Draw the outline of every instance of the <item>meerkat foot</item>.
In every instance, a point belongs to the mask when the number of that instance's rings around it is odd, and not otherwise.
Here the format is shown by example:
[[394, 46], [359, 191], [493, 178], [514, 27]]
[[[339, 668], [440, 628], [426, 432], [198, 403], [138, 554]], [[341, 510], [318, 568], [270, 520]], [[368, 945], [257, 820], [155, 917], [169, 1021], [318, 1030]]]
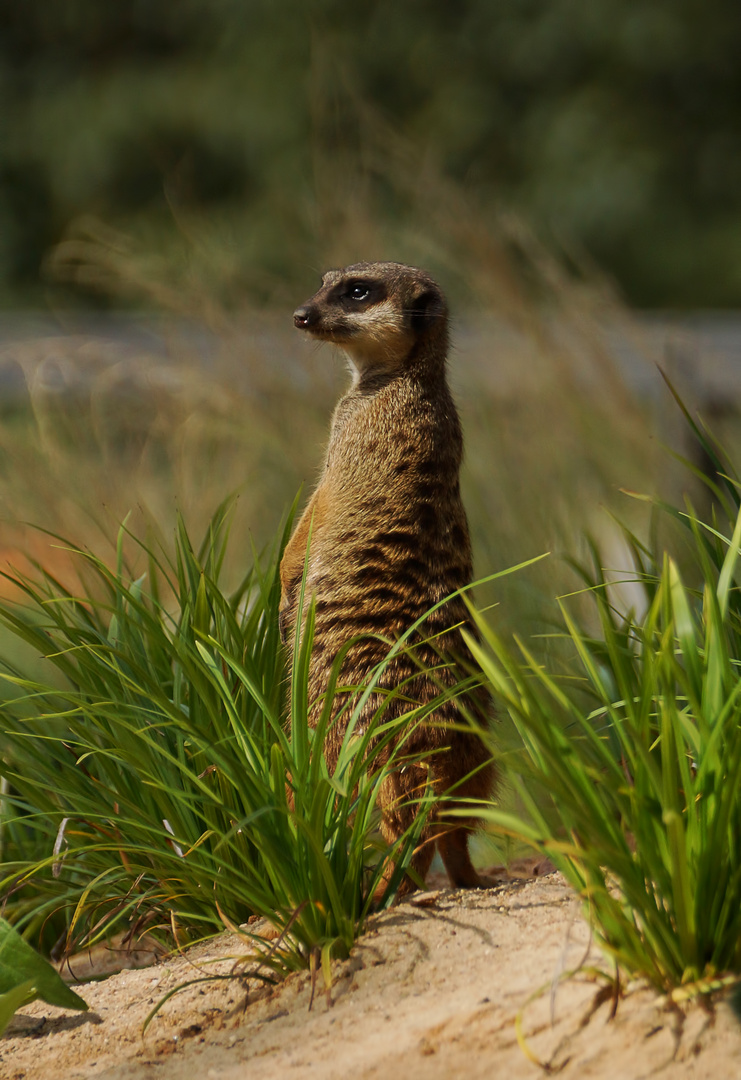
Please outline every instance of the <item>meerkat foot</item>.
[[472, 863], [468, 849], [469, 830], [462, 828], [456, 828], [441, 833], [437, 839], [437, 846], [450, 881], [451, 885], [456, 888], [490, 888], [493, 882], [484, 875], [479, 874]]

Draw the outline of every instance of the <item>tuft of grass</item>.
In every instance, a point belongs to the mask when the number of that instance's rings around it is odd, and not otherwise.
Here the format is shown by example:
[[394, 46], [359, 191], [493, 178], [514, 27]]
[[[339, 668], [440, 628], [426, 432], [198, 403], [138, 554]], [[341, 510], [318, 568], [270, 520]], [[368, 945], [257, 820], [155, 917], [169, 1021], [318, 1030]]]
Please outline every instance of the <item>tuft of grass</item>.
[[137, 574], [124, 560], [126, 529], [121, 529], [115, 570], [88, 551], [73, 553], [87, 564], [88, 589], [75, 595], [48, 572], [18, 579], [23, 603], [0, 602], [0, 622], [44, 656], [55, 677], [43, 683], [7, 669], [2, 676], [17, 696], [2, 706], [0, 757], [5, 784], [2, 825], [4, 852], [0, 890], [6, 912], [28, 937], [41, 935], [62, 909], [67, 950], [98, 940], [124, 919], [140, 931], [174, 933], [176, 942], [263, 915], [281, 936], [279, 949], [255, 937], [268, 965], [283, 971], [320, 959], [326, 973], [330, 955], [345, 955], [364, 922], [389, 860], [395, 864], [383, 900], [393, 899], [423, 826], [431, 799], [425, 795], [413, 829], [391, 848], [378, 838], [376, 800], [381, 783], [403, 757], [404, 737], [429, 710], [412, 710], [399, 721], [384, 723], [382, 704], [367, 732], [355, 735], [353, 714], [335, 772], [330, 775], [322, 752], [332, 707], [330, 695], [316, 729], [308, 726], [307, 670], [313, 635], [313, 609], [308, 604], [293, 671], [293, 704], [289, 727], [283, 714], [286, 675], [278, 631], [279, 584], [276, 551], [262, 563], [256, 558], [235, 590], [226, 595], [219, 584], [228, 542], [228, 506], [217, 511], [202, 544], [195, 548], [181, 519], [172, 556], [153, 543], [139, 545], [147, 570]]
[[[574, 666], [567, 677], [542, 663], [521, 638], [510, 645], [479, 615], [483, 645], [470, 642], [496, 698], [507, 711], [522, 738], [523, 748], [514, 763], [515, 783], [530, 817], [528, 822], [494, 808], [480, 811], [487, 822], [546, 851], [582, 897], [593, 932], [617, 964], [663, 990], [741, 970], [741, 597], [739, 570], [741, 527], [737, 484], [725, 470], [712, 484], [720, 512], [732, 513], [728, 527], [700, 522], [693, 512], [669, 508], [687, 527], [701, 581], [699, 589], [688, 586], [675, 559], [649, 548], [625, 530], [646, 595], [645, 614], [622, 613], [611, 603], [610, 588], [594, 549], [595, 571], [583, 571], [600, 630], [587, 633], [574, 619], [564, 598], [560, 603]], [[547, 792], [546, 802], [536, 796], [536, 789]]]

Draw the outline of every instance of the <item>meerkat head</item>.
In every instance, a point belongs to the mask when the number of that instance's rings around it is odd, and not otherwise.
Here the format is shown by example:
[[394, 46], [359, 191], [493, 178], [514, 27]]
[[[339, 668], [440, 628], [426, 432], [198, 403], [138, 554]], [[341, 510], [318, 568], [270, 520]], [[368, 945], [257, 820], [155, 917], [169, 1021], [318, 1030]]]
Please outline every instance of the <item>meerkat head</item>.
[[420, 353], [419, 347], [425, 342], [443, 345], [438, 351], [444, 364], [447, 329], [447, 307], [442, 291], [428, 274], [416, 268], [396, 263], [378, 263], [361, 263], [325, 273], [320, 290], [294, 313], [294, 325], [316, 338], [337, 344], [345, 351], [358, 378], [371, 373], [398, 370]]

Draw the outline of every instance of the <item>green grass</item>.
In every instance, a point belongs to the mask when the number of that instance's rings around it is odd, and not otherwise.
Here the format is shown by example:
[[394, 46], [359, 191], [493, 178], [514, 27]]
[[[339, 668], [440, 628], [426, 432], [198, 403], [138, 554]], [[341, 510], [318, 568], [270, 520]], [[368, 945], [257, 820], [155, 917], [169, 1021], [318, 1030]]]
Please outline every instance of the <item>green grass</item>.
[[291, 724], [284, 724], [285, 665], [278, 635], [277, 546], [265, 560], [257, 560], [229, 596], [219, 587], [228, 543], [228, 513], [224, 506], [214, 517], [203, 544], [195, 549], [181, 520], [172, 559], [153, 542], [141, 546], [147, 570], [134, 575], [124, 560], [125, 530], [121, 530], [115, 571], [89, 552], [74, 553], [86, 563], [86, 589], [75, 595], [48, 573], [22, 580], [24, 603], [0, 605], [0, 620], [45, 657], [55, 677], [42, 683], [9, 671], [3, 676], [18, 695], [3, 706], [0, 742], [3, 775], [8, 783], [2, 825], [3, 861], [0, 888], [9, 918], [33, 940], [44, 936], [46, 920], [58, 933], [60, 916], [69, 949], [100, 938], [122, 921], [184, 940], [262, 915], [286, 937], [269, 962], [284, 971], [318, 956], [345, 955], [363, 924], [389, 857], [396, 863], [383, 902], [392, 900], [425, 820], [430, 799], [425, 797], [414, 828], [391, 849], [376, 832], [378, 787], [403, 756], [404, 732], [413, 730], [423, 712], [411, 710], [401, 721], [384, 723], [382, 704], [375, 725], [356, 737], [352, 714], [336, 770], [329, 774], [322, 751], [331, 709], [331, 694], [315, 730], [308, 726], [306, 684], [314, 615], [310, 606], [294, 664]]
[[573, 656], [568, 673], [542, 661], [520, 637], [510, 644], [479, 615], [483, 646], [471, 643], [493, 692], [521, 735], [523, 749], [512, 757], [512, 771], [529, 819], [491, 808], [481, 813], [489, 823], [546, 851], [584, 900], [586, 914], [595, 934], [618, 966], [664, 990], [741, 970], [741, 516], [738, 481], [706, 433], [696, 429], [718, 471], [708, 482], [715, 501], [711, 524], [700, 522], [693, 512], [666, 505], [662, 509], [687, 527], [686, 575], [671, 556], [625, 532], [646, 597], [645, 613], [617, 609], [596, 548], [593, 571], [582, 570], [594, 613], [590, 630], [571, 614], [568, 597], [561, 600], [565, 640]]
[[[314, 630], [310, 604], [292, 672], [286, 672], [277, 635], [278, 554], [288, 532], [227, 596], [219, 585], [228, 552], [228, 509], [219, 509], [198, 549], [180, 521], [172, 558], [153, 541], [139, 545], [147, 570], [135, 573], [125, 560], [126, 529], [120, 531], [115, 571], [89, 552], [74, 552], [85, 564], [85, 588], [73, 594], [46, 571], [21, 580], [24, 602], [0, 604], [0, 618], [11, 633], [42, 654], [55, 676], [44, 683], [9, 670], [3, 676], [15, 695], [5, 703], [0, 741], [5, 782], [0, 890], [13, 923], [38, 940], [63, 926], [68, 948], [102, 937], [121, 921], [186, 940], [261, 914], [282, 934], [279, 950], [256, 939], [267, 964], [282, 972], [321, 961], [327, 979], [331, 956], [346, 955], [368, 916], [388, 859], [396, 865], [383, 902], [391, 903], [432, 803], [428, 793], [413, 830], [391, 850], [376, 834], [378, 786], [404, 756], [404, 732], [424, 721], [436, 703], [385, 724], [382, 705], [371, 730], [356, 737], [352, 712], [337, 769], [330, 776], [322, 753], [336, 684], [332, 683], [317, 728], [308, 727], [307, 670]], [[711, 526], [669, 505], [663, 509], [685, 524], [696, 564], [683, 572], [673, 558], [625, 531], [647, 602], [643, 614], [618, 610], [596, 546], [578, 601], [590, 598], [596, 616], [588, 629], [572, 614], [570, 598], [560, 601], [565, 630], [546, 662], [519, 637], [513, 647], [478, 613], [481, 642], [470, 641], [482, 674], [522, 742], [504, 757], [524, 815], [493, 805], [473, 808], [494, 830], [547, 851], [584, 900], [595, 935], [620, 967], [665, 990], [741, 969], [741, 589], [741, 513], [735, 479], [712, 482], [717, 509]], [[286, 679], [292, 679], [292, 722], [284, 723]], [[347, 708], [374, 690], [380, 667]], [[555, 667], [571, 649], [568, 672]]]

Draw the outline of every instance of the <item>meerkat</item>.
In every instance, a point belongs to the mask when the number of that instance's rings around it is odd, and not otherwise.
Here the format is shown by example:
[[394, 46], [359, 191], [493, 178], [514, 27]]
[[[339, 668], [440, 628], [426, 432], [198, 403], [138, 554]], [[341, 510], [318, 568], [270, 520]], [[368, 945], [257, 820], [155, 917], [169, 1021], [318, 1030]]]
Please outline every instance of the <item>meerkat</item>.
[[[447, 384], [448, 312], [443, 292], [426, 272], [403, 264], [362, 263], [325, 273], [320, 290], [293, 314], [295, 326], [316, 339], [339, 345], [349, 360], [353, 385], [336, 406], [321, 478], [284, 551], [281, 566], [280, 631], [290, 653], [293, 647], [301, 584], [306, 563], [305, 598], [315, 597], [315, 631], [309, 669], [309, 696], [315, 723], [338, 651], [352, 639], [338, 679], [345, 686], [361, 686], [390, 651], [387, 641], [397, 639], [429, 610], [472, 580], [471, 544], [459, 483], [463, 444], [459, 417]], [[429, 723], [415, 726], [402, 748], [417, 764], [393, 771], [380, 790], [381, 830], [388, 843], [397, 840], [414, 821], [415, 803], [428, 780], [437, 796], [451, 790], [461, 799], [489, 797], [495, 780], [491, 756], [473, 728], [457, 729], [463, 718], [454, 699], [436, 709]], [[382, 719], [402, 716], [414, 703], [427, 704], [461, 677], [472, 658], [461, 633], [469, 614], [459, 593], [431, 615], [413, 641], [417, 662], [403, 649], [389, 661], [378, 684], [386, 692], [404, 684], [403, 693], [388, 702]], [[437, 846], [453, 887], [480, 887], [486, 883], [474, 869], [467, 846], [472, 820], [451, 824], [429, 820], [410, 866], [423, 881]], [[336, 765], [349, 717], [337, 696], [325, 749], [330, 770]], [[468, 695], [465, 709], [485, 725], [489, 698], [481, 689]], [[380, 694], [371, 694], [359, 722], [366, 725], [380, 705]], [[407, 877], [401, 891], [411, 891], [415, 884]], [[434, 676], [419, 667], [438, 669]]]

